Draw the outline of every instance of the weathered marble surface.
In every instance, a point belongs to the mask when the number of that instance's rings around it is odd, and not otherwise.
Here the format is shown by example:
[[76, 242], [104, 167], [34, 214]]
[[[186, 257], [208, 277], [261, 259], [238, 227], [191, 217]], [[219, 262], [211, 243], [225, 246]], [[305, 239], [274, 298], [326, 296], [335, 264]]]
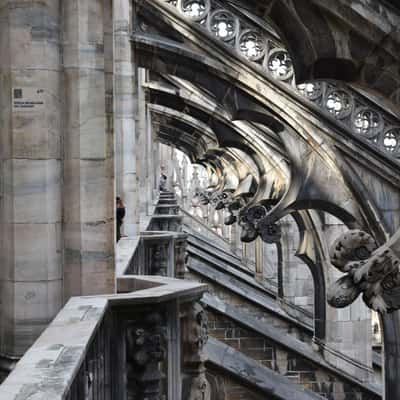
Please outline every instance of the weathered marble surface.
[[38, 400], [61, 399], [67, 394], [73, 378], [79, 370], [89, 344], [105, 315], [106, 311], [115, 306], [129, 306], [133, 311], [135, 306], [165, 303], [181, 299], [185, 301], [201, 296], [206, 289], [205, 285], [167, 278], [142, 276], [144, 277], [125, 277], [126, 284], [135, 292], [120, 295], [83, 297], [71, 298], [54, 320], [22, 358], [12, 373], [0, 387], [0, 398], [6, 400], [26, 400], [33, 397]]
[[[46, 1], [17, 2], [5, 0], [0, 3], [0, 79], [2, 90], [0, 94], [1, 113], [0, 122], [0, 180], [1, 184], [0, 203], [0, 252], [1, 256], [0, 281], [0, 351], [2, 355], [19, 356], [27, 349], [62, 306], [62, 236], [61, 231], [62, 209], [62, 150], [62, 85], [60, 39], [60, 1]], [[21, 88], [25, 97], [29, 87], [34, 94], [43, 89], [43, 105], [30, 110], [12, 109], [13, 88]]]
[[113, 159], [113, 127], [109, 122], [112, 117], [112, 104], [110, 109], [109, 103], [110, 89], [112, 92], [112, 77], [110, 73], [113, 56], [112, 43], [109, 39], [111, 31], [112, 18], [105, 17], [112, 14], [111, 2], [98, 0], [86, 2], [79, 0], [63, 2], [64, 29], [63, 37], [66, 107], [64, 145], [64, 200], [63, 204], [64, 236], [64, 298], [68, 299], [72, 295], [110, 293], [114, 292], [114, 215], [115, 211]]

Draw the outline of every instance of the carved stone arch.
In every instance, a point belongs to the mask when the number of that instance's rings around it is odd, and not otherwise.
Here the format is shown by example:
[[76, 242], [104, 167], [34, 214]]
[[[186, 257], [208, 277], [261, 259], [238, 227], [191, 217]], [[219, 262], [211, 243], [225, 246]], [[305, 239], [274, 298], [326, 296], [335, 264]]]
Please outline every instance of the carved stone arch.
[[[147, 86], [150, 94], [150, 99], [158, 104], [178, 109], [179, 112], [184, 112], [208, 124], [215, 132], [220, 146], [224, 148], [232, 147], [244, 152], [253, 160], [257, 167], [259, 176], [263, 176], [266, 170], [265, 145], [261, 140], [256, 141], [248, 139], [248, 132], [244, 131], [231, 122], [232, 117], [216, 103], [206, 108], [202, 105], [193, 101], [191, 97], [184, 97], [182, 93], [172, 93], [166, 87], [163, 91], [163, 87], [155, 83]], [[268, 119], [268, 115], [260, 113], [262, 112], [257, 110], [259, 120], [264, 122]], [[245, 105], [249, 105], [248, 101]]]
[[[358, 8], [362, 10], [359, 14], [350, 2], [338, 1], [334, 3], [315, 0], [303, 0], [287, 3], [282, 0], [273, 1], [268, 0], [260, 4], [256, 1], [234, 0], [237, 5], [246, 9], [257, 16], [265, 19], [269, 25], [274, 26], [290, 53], [292, 57], [298, 83], [315, 79], [332, 79], [355, 83], [366, 89], [385, 97], [389, 104], [399, 104], [400, 98], [393, 95], [399, 86], [399, 71], [393, 66], [398, 65], [398, 35], [398, 24], [392, 22], [399, 13], [398, 5], [396, 11], [384, 4], [384, 11], [380, 9], [373, 3], [360, 3]], [[382, 30], [382, 26], [389, 28]], [[347, 47], [342, 45], [347, 42]]]

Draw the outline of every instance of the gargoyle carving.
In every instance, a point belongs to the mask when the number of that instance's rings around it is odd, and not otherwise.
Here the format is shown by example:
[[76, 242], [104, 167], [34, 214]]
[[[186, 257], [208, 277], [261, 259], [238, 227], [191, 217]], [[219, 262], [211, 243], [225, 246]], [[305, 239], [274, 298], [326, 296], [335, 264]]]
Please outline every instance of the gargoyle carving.
[[358, 230], [350, 230], [336, 240], [331, 249], [330, 256], [332, 264], [338, 269], [346, 274], [333, 284], [328, 293], [328, 303], [334, 307], [341, 308], [350, 305], [362, 292], [364, 302], [371, 308], [382, 313], [391, 312], [400, 308], [400, 230], [384, 245], [378, 248], [374, 240], [368, 233]]

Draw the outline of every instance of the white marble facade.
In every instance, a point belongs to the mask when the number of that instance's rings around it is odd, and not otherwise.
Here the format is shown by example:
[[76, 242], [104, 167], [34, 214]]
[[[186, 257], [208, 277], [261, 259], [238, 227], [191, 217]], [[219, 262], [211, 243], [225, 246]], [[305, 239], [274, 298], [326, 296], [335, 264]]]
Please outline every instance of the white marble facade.
[[[109, 293], [114, 291], [115, 195], [121, 195], [127, 206], [126, 232], [131, 235], [139, 230], [139, 207], [137, 189], [135, 146], [136, 140], [142, 140], [134, 130], [139, 118], [136, 111], [137, 89], [129, 40], [131, 3], [127, 0], [33, 0], [28, 2], [0, 1], [0, 225], [0, 321], [0, 357], [20, 356], [72, 295]], [[30, 108], [15, 108], [14, 89], [22, 89], [16, 94], [30, 101], [39, 99], [43, 102]]]

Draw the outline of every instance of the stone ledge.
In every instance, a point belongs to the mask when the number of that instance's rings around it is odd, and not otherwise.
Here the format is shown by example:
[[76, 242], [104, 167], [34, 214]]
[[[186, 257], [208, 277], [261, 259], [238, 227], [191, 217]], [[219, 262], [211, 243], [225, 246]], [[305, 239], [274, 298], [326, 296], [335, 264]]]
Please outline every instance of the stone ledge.
[[206, 285], [169, 278], [150, 276], [127, 276], [122, 279], [132, 281], [132, 286], [137, 288], [150, 287], [146, 289], [124, 294], [77, 297], [71, 298], [53, 321], [21, 359], [17, 364], [14, 370], [0, 387], [0, 399], [5, 400], [27, 400], [34, 396], [35, 400], [60, 400], [64, 398], [79, 371], [89, 345], [108, 311], [113, 307], [126, 306], [137, 306], [162, 303], [177, 299], [183, 302], [202, 295], [206, 289]]

